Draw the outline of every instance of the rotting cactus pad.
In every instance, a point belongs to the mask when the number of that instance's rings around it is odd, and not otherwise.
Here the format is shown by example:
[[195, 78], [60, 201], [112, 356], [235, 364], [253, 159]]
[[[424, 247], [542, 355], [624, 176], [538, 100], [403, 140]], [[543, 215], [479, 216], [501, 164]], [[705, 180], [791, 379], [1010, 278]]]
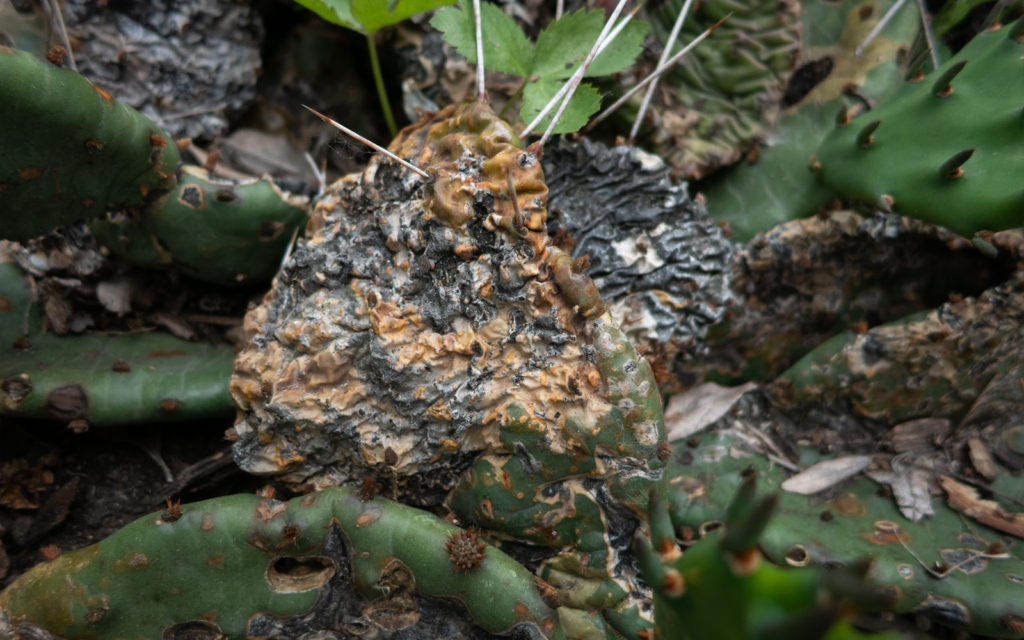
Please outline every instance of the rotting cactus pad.
[[639, 606], [625, 596], [639, 591], [634, 572], [619, 556], [644, 516], [649, 489], [660, 481], [665, 439], [660, 399], [651, 369], [612, 321], [593, 281], [582, 272], [584, 266], [551, 243], [545, 229], [547, 189], [538, 157], [522, 145], [485, 104], [467, 103], [437, 112], [403, 131], [390, 148], [432, 174], [429, 184], [388, 161], [374, 160], [366, 171], [340, 180], [319, 201], [304, 240], [286, 263], [263, 302], [246, 316], [244, 345], [237, 358], [231, 390], [239, 407], [235, 459], [247, 472], [275, 475], [298, 488], [321, 488], [370, 478], [391, 488], [406, 501], [433, 506], [446, 499], [459, 521], [564, 553], [547, 561], [550, 571], [615, 582], [613, 586], [575, 586], [581, 605], [603, 588], [603, 608]]

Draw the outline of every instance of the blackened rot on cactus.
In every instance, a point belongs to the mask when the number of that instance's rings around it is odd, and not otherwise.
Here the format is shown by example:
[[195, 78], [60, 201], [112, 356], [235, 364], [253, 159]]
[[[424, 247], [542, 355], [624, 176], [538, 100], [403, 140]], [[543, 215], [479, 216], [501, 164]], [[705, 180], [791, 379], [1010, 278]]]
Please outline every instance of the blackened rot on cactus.
[[[231, 389], [238, 406], [236, 461], [249, 472], [276, 475], [296, 487], [308, 489], [360, 482], [369, 473], [393, 472], [401, 498], [427, 506], [446, 502], [462, 523], [549, 549], [540, 574], [551, 583], [573, 584], [567, 598], [576, 607], [638, 610], [647, 598], [626, 555], [632, 532], [645, 518], [648, 489], [660, 484], [662, 464], [657, 449], [665, 440], [660, 398], [650, 367], [614, 324], [594, 283], [549, 238], [545, 229], [547, 191], [540, 162], [485, 104], [467, 103], [445, 109], [402, 131], [390, 150], [436, 176], [430, 183], [388, 161], [374, 161], [365, 172], [342, 179], [319, 202], [306, 235], [260, 306], [247, 314], [245, 344], [237, 359]], [[604, 627], [600, 617], [586, 624]]]

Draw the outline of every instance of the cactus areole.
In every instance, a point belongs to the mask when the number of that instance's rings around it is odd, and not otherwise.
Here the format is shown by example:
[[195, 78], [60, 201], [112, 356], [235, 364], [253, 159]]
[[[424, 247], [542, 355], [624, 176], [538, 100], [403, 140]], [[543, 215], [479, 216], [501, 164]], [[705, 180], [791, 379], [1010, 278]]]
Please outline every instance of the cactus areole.
[[[484, 103], [465, 103], [434, 113], [402, 131], [389, 149], [432, 174], [431, 183], [385, 159], [374, 160], [364, 172], [341, 179], [320, 199], [303, 240], [276, 277], [272, 290], [246, 317], [244, 345], [237, 358], [230, 389], [238, 406], [236, 460], [248, 472], [275, 476], [299, 489], [318, 489], [375, 478], [394, 487], [404, 501], [430, 506], [446, 503], [464, 525], [546, 549], [539, 573], [551, 583], [572, 584], [560, 595], [575, 610], [615, 610], [634, 620], [649, 619], [649, 600], [636, 582], [633, 561], [624, 555], [637, 525], [644, 521], [649, 490], [661, 482], [665, 436], [660, 398], [650, 367], [614, 324], [583, 266], [551, 243], [545, 230], [547, 189], [539, 160]], [[564, 626], [604, 627], [601, 617], [562, 615]]]

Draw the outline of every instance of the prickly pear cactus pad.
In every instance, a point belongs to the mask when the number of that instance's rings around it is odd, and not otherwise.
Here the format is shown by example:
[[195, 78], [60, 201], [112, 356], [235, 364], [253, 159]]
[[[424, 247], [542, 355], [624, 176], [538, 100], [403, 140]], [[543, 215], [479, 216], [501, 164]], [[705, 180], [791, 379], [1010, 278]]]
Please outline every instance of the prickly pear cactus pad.
[[821, 181], [846, 196], [873, 202], [886, 195], [896, 211], [940, 224], [966, 236], [983, 229], [994, 230], [1019, 227], [1024, 221], [1024, 191], [1020, 182], [1024, 171], [1024, 82], [1019, 81], [1024, 73], [1024, 19], [976, 37], [951, 60], [916, 83], [907, 83], [875, 108], [839, 126], [823, 143], [817, 153]]
[[370, 637], [418, 640], [431, 638], [484, 639], [499, 634], [534, 640], [563, 637], [555, 611], [542, 600], [533, 575], [508, 555], [482, 542], [475, 545], [475, 566], [461, 570], [452, 559], [451, 541], [468, 534], [431, 514], [381, 498], [363, 501], [356, 490], [339, 488], [283, 502], [253, 495], [233, 495], [167, 509], [141, 518], [101, 542], [37, 566], [0, 593], [0, 638], [41, 637], [39, 629], [65, 637], [175, 639], [335, 637], [340, 631], [344, 637]]
[[24, 52], [0, 46], [0, 99], [5, 107], [0, 124], [0, 213], [0, 237], [21, 240], [42, 234], [58, 226], [105, 214], [109, 209], [142, 206], [175, 186], [179, 152], [172, 139], [151, 121], [73, 71], [57, 68]]
[[283, 191], [268, 177], [235, 181], [213, 178], [201, 167], [185, 165], [180, 170], [181, 177], [175, 189], [154, 202], [137, 216], [119, 216], [117, 221], [101, 220], [91, 223], [92, 233], [116, 255], [133, 263], [151, 266], [174, 266], [191, 277], [215, 283], [249, 285], [269, 282], [280, 265], [281, 259], [296, 230], [306, 219], [307, 198]]
[[[669, 467], [673, 487], [683, 491], [682, 499], [669, 504], [674, 527], [697, 532], [727, 517], [725, 505], [744, 480], [755, 475], [762, 492], [780, 491], [778, 508], [760, 537], [760, 546], [768, 558], [780, 566], [845, 565], [870, 557], [868, 577], [892, 597], [891, 611], [912, 612], [934, 622], [993, 637], [1014, 638], [1024, 637], [1024, 542], [1005, 531], [1005, 526], [1020, 510], [1021, 480], [1003, 468], [989, 486], [1004, 518], [1002, 531], [987, 526], [963, 510], [954, 510], [949, 481], [954, 474], [966, 483], [960, 464], [962, 437], [942, 443], [943, 458], [952, 461], [945, 471], [938, 471], [940, 489], [929, 497], [934, 514], [915, 522], [904, 516], [890, 492], [880, 491], [880, 485], [861, 475], [826, 486], [812, 496], [785, 491], [784, 482], [791, 473], [782, 464], [798, 470], [823, 460], [822, 450], [871, 454], [876, 469], [892, 456], [880, 452], [879, 441], [892, 442], [878, 424], [850, 417], [847, 411], [814, 404], [782, 410], [771, 406], [758, 391], [741, 397], [728, 414], [702, 432], [676, 443]], [[969, 484], [985, 486], [981, 478], [973, 477]], [[826, 442], [816, 442], [816, 434], [825, 434]]]
[[234, 354], [233, 346], [189, 342], [162, 332], [139, 332], [127, 334], [92, 333], [66, 337], [44, 329], [42, 304], [34, 300], [30, 276], [19, 269], [0, 242], [0, 414], [78, 423], [75, 428], [174, 420], [186, 420], [231, 414], [232, 406], [227, 386]]
[[[653, 108], [653, 121], [649, 127], [656, 151], [689, 178], [697, 179], [740, 159], [775, 122], [787, 79], [792, 71], [801, 39], [800, 4], [789, 0], [778, 2], [741, 2], [713, 0], [694, 4], [675, 46], [679, 49], [717, 21], [729, 16], [722, 25], [666, 75], [665, 85], [671, 93], [670, 106]], [[663, 44], [685, 0], [670, 0], [650, 10], [652, 31]]]
[[835, 211], [828, 214], [784, 223], [740, 246], [733, 259], [731, 283], [736, 297], [727, 314], [708, 331], [708, 354], [678, 362], [678, 373], [686, 379], [707, 379], [728, 383], [752, 379], [771, 380], [836, 333], [855, 329], [859, 331], [943, 304], [952, 295], [976, 295], [1012, 275], [1017, 259], [1013, 248], [990, 257], [980, 253], [969, 241], [941, 227], [920, 220], [888, 214], [862, 216], [850, 211]]
[[557, 242], [575, 258], [587, 257], [590, 274], [619, 325], [634, 344], [643, 346], [666, 361], [703, 352], [707, 327], [722, 317], [732, 300], [730, 264], [735, 249], [708, 215], [701, 201], [689, 199], [685, 186], [671, 181], [669, 168], [660, 158], [630, 146], [609, 147], [583, 139], [576, 143], [558, 142], [546, 146], [543, 162], [549, 193], [549, 229]]
[[[237, 359], [231, 388], [238, 407], [236, 461], [250, 473], [276, 475], [293, 486], [321, 488], [371, 477], [397, 478], [398, 491], [408, 500], [433, 505], [444, 499], [463, 522], [557, 550], [574, 549], [549, 567], [597, 579], [629, 571], [617, 556], [644, 515], [649, 487], [659, 482], [664, 432], [660, 400], [652, 372], [611, 319], [594, 284], [577, 261], [551, 243], [545, 229], [547, 191], [539, 161], [484, 104], [468, 103], [443, 109], [402, 132], [390, 148], [435, 176], [430, 184], [389, 162], [374, 161], [366, 171], [340, 180], [318, 203], [304, 241], [294, 252], [261, 305], [246, 315], [244, 345]], [[612, 601], [636, 590], [632, 583], [614, 586]]]

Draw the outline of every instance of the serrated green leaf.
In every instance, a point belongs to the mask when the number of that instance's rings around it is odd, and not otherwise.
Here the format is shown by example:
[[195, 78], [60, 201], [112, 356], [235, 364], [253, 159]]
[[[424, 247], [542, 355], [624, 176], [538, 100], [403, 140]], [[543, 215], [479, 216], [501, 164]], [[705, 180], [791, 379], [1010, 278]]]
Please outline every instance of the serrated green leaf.
[[[530, 73], [529, 63], [532, 57], [532, 49], [529, 41], [514, 20], [493, 4], [484, 2], [481, 6], [481, 26], [484, 37], [484, 63], [488, 70], [528, 77]], [[443, 38], [471, 63], [476, 63], [475, 26], [471, 8], [468, 2], [464, 2], [461, 9], [449, 8], [438, 12], [430, 21], [431, 25], [443, 33]]]
[[[605, 17], [603, 11], [582, 9], [565, 15], [559, 20], [551, 24], [539, 34], [534, 52], [531, 74], [550, 79], [568, 78], [585, 59], [603, 28]], [[647, 24], [634, 21], [627, 25], [611, 44], [594, 60], [585, 75], [591, 77], [615, 73], [630, 65], [642, 51], [642, 44], [647, 32]]]
[[353, 16], [349, 0], [294, 0], [300, 5], [312, 11], [329, 22], [343, 26], [350, 29], [361, 33], [365, 33], [362, 25], [357, 22]]
[[604, 12], [600, 10], [580, 10], [565, 14], [558, 20], [548, 25], [538, 36], [534, 52], [531, 72], [539, 77], [552, 79], [569, 77], [573, 71], [584, 59], [593, 46], [603, 27], [604, 19]]
[[[586, 83], [581, 83], [574, 94], [568, 106], [554, 129], [554, 133], [559, 134], [570, 133], [578, 130], [586, 124], [591, 116], [600, 108], [601, 98], [596, 88]], [[558, 80], [542, 80], [525, 85], [521, 115], [525, 122], [531, 122], [558, 91], [564, 83]], [[536, 131], [543, 131], [551, 120], [555, 109], [536, 127]]]
[[452, 4], [455, 0], [294, 0], [299, 4], [309, 9], [328, 21], [367, 35], [372, 34], [384, 27], [396, 24], [410, 17], [448, 4]]
[[597, 56], [585, 74], [585, 77], [594, 77], [618, 73], [633, 63], [643, 50], [643, 43], [649, 27], [646, 23], [634, 20], [629, 23], [616, 38], [602, 53]]
[[456, 0], [397, 0], [342, 0], [351, 3], [351, 12], [356, 21], [362, 25], [365, 33], [374, 33], [382, 28], [396, 24], [415, 15], [429, 11], [441, 6], [451, 4]]

